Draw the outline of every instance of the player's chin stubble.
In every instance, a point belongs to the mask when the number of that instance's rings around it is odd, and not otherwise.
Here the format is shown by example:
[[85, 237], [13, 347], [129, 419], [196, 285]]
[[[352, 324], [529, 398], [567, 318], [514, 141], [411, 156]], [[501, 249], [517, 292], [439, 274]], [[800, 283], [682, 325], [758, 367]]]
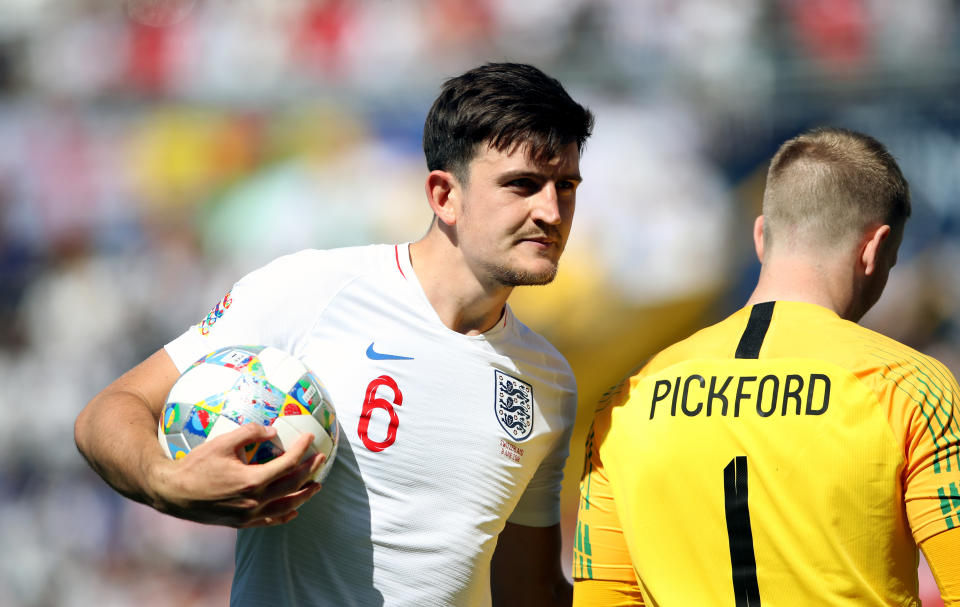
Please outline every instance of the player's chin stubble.
[[503, 286], [513, 287], [520, 286], [525, 286], [546, 285], [553, 281], [557, 273], [558, 268], [558, 264], [553, 264], [550, 268], [537, 272], [513, 268], [501, 265], [495, 265], [488, 268], [493, 279]]

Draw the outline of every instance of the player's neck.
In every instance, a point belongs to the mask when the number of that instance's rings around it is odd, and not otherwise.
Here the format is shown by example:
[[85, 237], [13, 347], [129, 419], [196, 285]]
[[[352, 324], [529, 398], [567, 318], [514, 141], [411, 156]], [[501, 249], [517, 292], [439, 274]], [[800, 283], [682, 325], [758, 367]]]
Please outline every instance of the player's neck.
[[853, 304], [854, 292], [849, 276], [844, 276], [839, 267], [815, 263], [804, 259], [786, 258], [767, 262], [762, 266], [757, 285], [746, 305], [751, 305], [767, 301], [795, 301], [815, 304], [833, 311], [843, 318], [847, 317]]
[[425, 294], [441, 320], [451, 330], [468, 335], [478, 335], [494, 327], [500, 320], [505, 312], [505, 304], [513, 288], [500, 285], [485, 285], [480, 282], [463, 257], [461, 251], [432, 229], [424, 238], [410, 245], [411, 264]]

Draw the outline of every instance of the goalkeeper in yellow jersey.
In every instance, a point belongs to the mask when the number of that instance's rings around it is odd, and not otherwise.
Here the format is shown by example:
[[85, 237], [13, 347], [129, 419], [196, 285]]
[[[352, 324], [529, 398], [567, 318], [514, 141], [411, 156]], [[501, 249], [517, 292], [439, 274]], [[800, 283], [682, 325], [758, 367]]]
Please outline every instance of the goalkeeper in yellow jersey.
[[947, 606], [960, 603], [960, 387], [943, 363], [855, 323], [879, 298], [895, 259], [910, 210], [909, 188], [894, 159], [875, 138], [840, 129], [816, 129], [785, 142], [771, 161], [761, 215], [754, 224], [754, 240], [762, 268], [756, 289], [743, 309], [663, 351], [602, 399], [588, 440], [574, 553], [575, 605], [756, 606], [763, 605], [918, 605], [918, 547], [923, 550]]

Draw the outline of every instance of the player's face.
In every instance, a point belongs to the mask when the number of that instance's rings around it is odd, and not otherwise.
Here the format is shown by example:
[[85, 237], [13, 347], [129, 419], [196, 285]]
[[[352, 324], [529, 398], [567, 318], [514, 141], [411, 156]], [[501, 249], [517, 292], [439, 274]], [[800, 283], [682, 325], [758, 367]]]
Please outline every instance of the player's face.
[[568, 144], [558, 156], [542, 163], [531, 161], [524, 146], [507, 153], [487, 147], [481, 148], [470, 164], [468, 182], [463, 184], [461, 214], [457, 224], [457, 236], [464, 256], [477, 274], [503, 286], [545, 284], [553, 280], [569, 234], [574, 213], [576, 189], [581, 181], [579, 170], [579, 153], [576, 144]]

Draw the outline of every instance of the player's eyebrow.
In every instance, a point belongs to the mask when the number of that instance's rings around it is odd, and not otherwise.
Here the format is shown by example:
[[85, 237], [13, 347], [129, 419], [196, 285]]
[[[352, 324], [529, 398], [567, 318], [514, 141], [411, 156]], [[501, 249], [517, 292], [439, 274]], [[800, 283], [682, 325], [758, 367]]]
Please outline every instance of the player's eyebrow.
[[[519, 178], [528, 177], [535, 177], [541, 179], [550, 179], [551, 175], [544, 171], [531, 170], [527, 169], [519, 169], [505, 172], [501, 176], [501, 181], [505, 183]], [[579, 172], [574, 172], [561, 175], [556, 177], [556, 181], [571, 181], [580, 183], [584, 180]]]

